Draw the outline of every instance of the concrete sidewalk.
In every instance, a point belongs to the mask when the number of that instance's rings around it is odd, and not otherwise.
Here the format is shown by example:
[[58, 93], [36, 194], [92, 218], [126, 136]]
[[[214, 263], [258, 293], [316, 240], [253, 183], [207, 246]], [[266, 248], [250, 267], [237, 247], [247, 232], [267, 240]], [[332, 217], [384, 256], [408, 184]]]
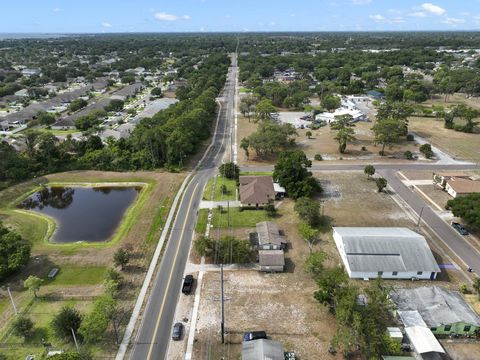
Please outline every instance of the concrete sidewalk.
[[225, 208], [228, 207], [236, 208], [234, 207], [240, 207], [241, 205], [240, 201], [235, 200], [227, 201], [206, 201], [202, 200], [200, 203], [199, 208], [202, 209], [212, 209], [221, 206]]

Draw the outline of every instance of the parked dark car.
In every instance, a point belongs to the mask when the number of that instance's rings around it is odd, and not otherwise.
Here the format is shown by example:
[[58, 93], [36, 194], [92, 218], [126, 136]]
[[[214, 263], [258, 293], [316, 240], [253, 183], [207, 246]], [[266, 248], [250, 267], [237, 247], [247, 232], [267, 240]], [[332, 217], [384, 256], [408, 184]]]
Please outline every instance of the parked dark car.
[[266, 332], [264, 331], [251, 331], [253, 332], [248, 332], [244, 333], [243, 341], [248, 341], [260, 339], [266, 339], [267, 337]]
[[183, 284], [182, 289], [182, 293], [187, 295], [191, 293], [193, 286], [193, 284], [194, 280], [193, 275], [186, 275]]
[[452, 222], [451, 224], [454, 229], [458, 231], [461, 235], [468, 235], [469, 233], [462, 225], [456, 222]]
[[179, 341], [177, 340], [181, 340], [183, 332], [183, 329], [184, 327], [182, 323], [175, 323], [173, 327], [172, 336], [172, 340]]

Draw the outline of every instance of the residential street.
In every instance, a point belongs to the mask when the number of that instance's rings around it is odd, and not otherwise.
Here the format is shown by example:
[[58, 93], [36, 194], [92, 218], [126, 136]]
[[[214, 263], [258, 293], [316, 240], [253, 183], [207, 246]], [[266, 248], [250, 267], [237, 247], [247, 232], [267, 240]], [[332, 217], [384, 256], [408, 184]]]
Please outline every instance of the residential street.
[[226, 149], [229, 145], [228, 138], [231, 132], [233, 113], [233, 106], [235, 91], [235, 83], [237, 71], [236, 64], [236, 55], [233, 55], [225, 87], [220, 101], [221, 105], [217, 130], [213, 137], [212, 145], [192, 176], [191, 181], [187, 186], [181, 200], [161, 262], [156, 273], [151, 292], [143, 314], [140, 326], [133, 344], [131, 359], [139, 360], [150, 359], [164, 359], [168, 350], [173, 323], [182, 319], [174, 319], [175, 310], [180, 292], [185, 268], [196, 224], [197, 214], [202, 196], [203, 189], [210, 177], [214, 175], [223, 158]]

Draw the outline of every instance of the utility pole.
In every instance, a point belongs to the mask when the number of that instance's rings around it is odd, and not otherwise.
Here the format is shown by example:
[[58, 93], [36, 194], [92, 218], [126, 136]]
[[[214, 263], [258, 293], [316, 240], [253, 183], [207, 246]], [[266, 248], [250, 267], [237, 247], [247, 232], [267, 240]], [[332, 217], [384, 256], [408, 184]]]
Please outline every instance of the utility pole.
[[13, 307], [15, 314], [16, 315], [18, 315], [18, 312], [12, 295], [10, 289], [10, 287], [7, 287], [7, 290]]
[[227, 200], [227, 227], [230, 227], [230, 217], [229, 208], [230, 210], [229, 205], [229, 200]]
[[422, 217], [423, 211], [425, 207], [426, 206], [422, 206], [419, 216], [417, 224], [417, 232], [421, 231], [420, 230], [420, 224]]
[[80, 351], [79, 348], [79, 346], [76, 338], [75, 333], [73, 329], [72, 327], [71, 330], [73, 337], [76, 347], [78, 353]]
[[223, 285], [224, 281], [223, 262], [221, 265], [221, 337], [222, 343], [223, 345], [225, 340], [224, 337], [224, 283]]

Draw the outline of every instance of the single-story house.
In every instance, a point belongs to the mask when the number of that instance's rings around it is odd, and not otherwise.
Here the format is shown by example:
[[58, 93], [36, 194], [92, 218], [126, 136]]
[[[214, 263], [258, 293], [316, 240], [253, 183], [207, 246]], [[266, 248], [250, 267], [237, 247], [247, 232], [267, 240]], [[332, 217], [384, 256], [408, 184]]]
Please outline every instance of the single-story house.
[[242, 360], [284, 360], [285, 358], [283, 345], [279, 342], [273, 340], [267, 339], [256, 339], [258, 340], [244, 341], [242, 344]]
[[466, 179], [471, 177], [472, 176], [468, 174], [463, 172], [434, 172], [433, 175], [433, 183], [445, 189], [447, 184], [447, 181], [451, 179], [452, 178], [462, 178]]
[[333, 227], [333, 237], [347, 272], [351, 278], [370, 279], [379, 277], [389, 279], [427, 279], [434, 280], [441, 271], [424, 237], [417, 233], [406, 228], [374, 227]]
[[276, 223], [268, 221], [264, 221], [256, 224], [256, 229], [258, 241], [258, 250], [281, 250], [285, 249], [287, 244], [285, 243], [283, 238], [280, 234], [279, 229]]
[[448, 194], [455, 198], [458, 196], [463, 196], [468, 195], [474, 193], [480, 192], [480, 181], [469, 178], [463, 178], [451, 177], [447, 182], [445, 188]]
[[275, 200], [275, 193], [273, 184], [273, 180], [271, 176], [240, 176], [239, 181], [240, 184], [239, 189], [240, 201], [243, 206], [253, 206], [257, 207], [264, 206], [271, 202]]
[[[423, 287], [408, 289], [396, 289], [389, 295], [395, 304], [400, 317], [405, 326], [411, 324], [417, 326], [426, 326], [436, 335], [448, 335], [452, 334], [467, 335], [473, 335], [476, 331], [480, 330], [480, 318], [464, 300], [458, 291], [449, 291], [439, 287]], [[419, 317], [423, 320], [423, 325], [419, 318]]]
[[285, 258], [283, 250], [259, 250], [259, 262], [260, 270], [266, 272], [283, 272], [285, 268]]

